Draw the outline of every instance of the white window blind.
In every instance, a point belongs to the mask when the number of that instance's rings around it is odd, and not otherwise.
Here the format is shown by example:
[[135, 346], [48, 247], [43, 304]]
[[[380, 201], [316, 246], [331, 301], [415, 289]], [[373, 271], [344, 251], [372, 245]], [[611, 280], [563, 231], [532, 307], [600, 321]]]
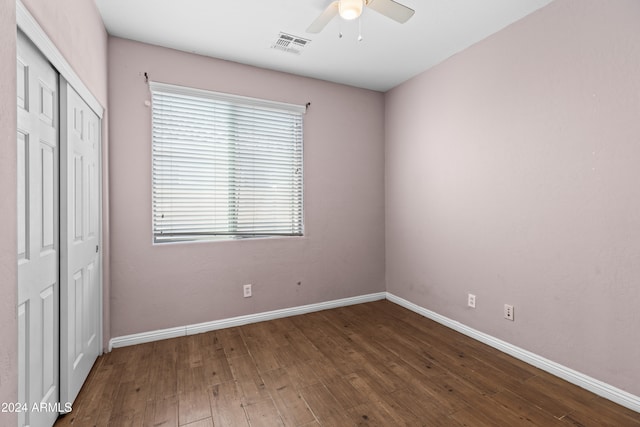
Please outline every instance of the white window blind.
[[303, 232], [303, 115], [306, 107], [150, 82], [152, 97], [152, 159], [153, 225], [154, 243], [164, 242], [276, 236], [301, 236]]

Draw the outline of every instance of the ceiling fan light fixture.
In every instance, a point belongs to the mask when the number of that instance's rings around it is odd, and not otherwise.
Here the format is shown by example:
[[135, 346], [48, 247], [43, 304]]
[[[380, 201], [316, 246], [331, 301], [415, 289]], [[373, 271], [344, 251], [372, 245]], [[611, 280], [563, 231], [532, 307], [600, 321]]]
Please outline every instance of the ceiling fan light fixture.
[[353, 20], [359, 17], [362, 13], [364, 5], [364, 0], [339, 0], [338, 7], [340, 17], [346, 20]]

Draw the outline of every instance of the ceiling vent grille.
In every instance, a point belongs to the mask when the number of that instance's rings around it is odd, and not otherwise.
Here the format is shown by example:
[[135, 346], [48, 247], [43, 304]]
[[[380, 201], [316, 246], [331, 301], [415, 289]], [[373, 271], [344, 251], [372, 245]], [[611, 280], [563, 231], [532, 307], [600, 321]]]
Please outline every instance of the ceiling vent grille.
[[276, 40], [271, 47], [274, 49], [280, 50], [289, 53], [300, 55], [303, 48], [307, 46], [311, 41], [311, 40], [285, 33], [281, 32]]

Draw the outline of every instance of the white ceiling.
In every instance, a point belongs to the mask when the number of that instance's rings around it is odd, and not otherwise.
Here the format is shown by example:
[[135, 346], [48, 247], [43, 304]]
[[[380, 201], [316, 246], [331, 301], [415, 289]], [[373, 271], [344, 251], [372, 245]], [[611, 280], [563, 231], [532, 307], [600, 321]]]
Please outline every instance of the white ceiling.
[[[414, 9], [416, 14], [405, 24], [399, 24], [372, 10], [365, 10], [361, 18], [363, 41], [357, 42], [358, 21], [344, 21], [337, 17], [319, 34], [308, 34], [305, 30], [332, 0], [95, 0], [109, 34], [120, 37], [251, 65], [379, 91], [385, 91], [401, 83], [551, 2], [553, 0], [398, 0], [403, 4]], [[298, 56], [271, 48], [281, 31], [311, 40]], [[337, 37], [341, 29], [344, 37]]]

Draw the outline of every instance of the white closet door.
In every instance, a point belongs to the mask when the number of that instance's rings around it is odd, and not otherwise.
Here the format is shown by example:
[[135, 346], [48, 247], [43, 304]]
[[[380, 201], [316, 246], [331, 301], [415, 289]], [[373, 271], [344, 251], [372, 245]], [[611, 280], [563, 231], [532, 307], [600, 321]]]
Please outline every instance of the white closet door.
[[101, 312], [100, 215], [100, 120], [70, 85], [61, 77], [60, 84], [61, 106], [60, 134], [62, 142], [61, 147], [61, 218], [60, 222], [61, 248], [61, 286], [60, 295], [61, 313], [60, 322], [61, 346], [60, 381], [61, 403], [73, 402], [100, 352], [101, 346]]
[[19, 343], [19, 402], [25, 405], [19, 415], [19, 426], [50, 427], [57, 418], [59, 359], [59, 340], [58, 331], [59, 307], [58, 268], [59, 260], [58, 227], [58, 74], [24, 35], [19, 31], [17, 43], [17, 108], [18, 112], [17, 135], [18, 223], [18, 295]]

